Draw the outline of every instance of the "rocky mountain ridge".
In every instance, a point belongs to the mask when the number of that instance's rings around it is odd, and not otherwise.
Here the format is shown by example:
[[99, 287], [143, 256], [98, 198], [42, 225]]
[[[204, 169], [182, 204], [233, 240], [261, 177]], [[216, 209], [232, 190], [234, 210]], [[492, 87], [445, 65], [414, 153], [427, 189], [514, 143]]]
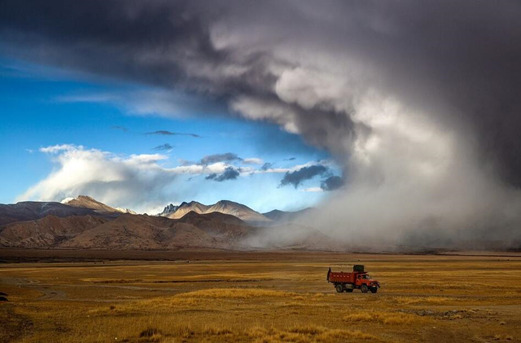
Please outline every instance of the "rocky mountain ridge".
[[158, 215], [173, 219], [180, 219], [188, 213], [193, 212], [200, 214], [207, 214], [216, 212], [235, 216], [240, 219], [247, 222], [270, 222], [271, 220], [260, 213], [242, 204], [227, 200], [222, 200], [212, 205], [205, 205], [196, 201], [184, 202], [177, 206], [170, 204]]

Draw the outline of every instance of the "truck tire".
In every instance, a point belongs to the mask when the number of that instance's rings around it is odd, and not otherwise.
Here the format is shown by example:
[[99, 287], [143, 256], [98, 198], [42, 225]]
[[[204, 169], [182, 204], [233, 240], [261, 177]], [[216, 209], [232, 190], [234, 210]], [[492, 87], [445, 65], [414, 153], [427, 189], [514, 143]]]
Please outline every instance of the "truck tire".
[[336, 283], [335, 288], [338, 293], [342, 293], [344, 289], [343, 285], [341, 284], [337, 284]]
[[362, 294], [363, 293], [367, 293], [369, 289], [368, 289], [367, 285], [363, 284], [360, 289], [361, 289]]
[[377, 293], [378, 288], [376, 287], [371, 287], [370, 290], [372, 293]]

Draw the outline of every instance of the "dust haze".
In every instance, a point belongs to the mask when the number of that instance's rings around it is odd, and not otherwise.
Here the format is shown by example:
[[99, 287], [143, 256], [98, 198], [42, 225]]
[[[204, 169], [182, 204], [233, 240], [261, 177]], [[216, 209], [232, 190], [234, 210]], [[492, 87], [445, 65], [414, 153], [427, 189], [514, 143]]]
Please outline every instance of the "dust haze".
[[520, 248], [521, 198], [521, 142], [518, 138], [521, 127], [521, 22], [521, 3], [503, 1], [492, 3], [464, 1], [419, 2], [291, 1], [224, 1], [217, 4], [197, 1], [156, 1], [132, 3], [121, 1], [93, 1], [70, 4], [66, 1], [31, 2], [3, 1], [0, 13], [1, 51], [6, 54], [103, 76], [145, 83], [198, 97], [204, 102], [227, 106], [232, 114], [253, 120], [274, 122], [289, 132], [298, 134], [311, 144], [328, 150], [343, 170], [343, 177], [325, 202], [302, 221], [300, 229], [290, 227], [284, 232], [274, 231], [261, 241], [268, 245], [279, 237], [297, 242], [316, 230], [342, 244], [356, 246], [458, 248]]

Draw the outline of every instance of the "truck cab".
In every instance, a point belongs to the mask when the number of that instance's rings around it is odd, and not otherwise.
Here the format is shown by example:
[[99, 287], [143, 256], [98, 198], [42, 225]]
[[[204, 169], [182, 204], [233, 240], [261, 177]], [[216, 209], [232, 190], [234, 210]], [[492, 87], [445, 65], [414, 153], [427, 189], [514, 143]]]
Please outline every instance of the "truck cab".
[[377, 280], [373, 280], [368, 273], [359, 273], [356, 278], [355, 285], [356, 283], [357, 288], [363, 289], [361, 288], [364, 284], [372, 293], [376, 293], [378, 288], [380, 287], [379, 283]]

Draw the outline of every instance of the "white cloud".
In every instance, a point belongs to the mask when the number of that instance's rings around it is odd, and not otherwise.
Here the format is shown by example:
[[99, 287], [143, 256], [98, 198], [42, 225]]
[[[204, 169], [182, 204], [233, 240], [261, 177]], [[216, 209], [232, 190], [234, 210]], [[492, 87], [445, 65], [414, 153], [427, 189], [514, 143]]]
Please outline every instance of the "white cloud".
[[223, 162], [217, 162], [212, 164], [206, 165], [196, 164], [184, 165], [168, 169], [170, 171], [177, 174], [205, 174], [220, 173], [224, 172], [226, 168], [231, 166], [230, 164]]
[[199, 112], [205, 109], [205, 105], [189, 95], [169, 90], [159, 89], [151, 88], [153, 89], [139, 90], [113, 91], [105, 93], [91, 93], [69, 94], [56, 97], [54, 101], [65, 103], [108, 103], [118, 107], [129, 115], [147, 116], [149, 115], [176, 118], [186, 117], [186, 112]]
[[264, 161], [262, 159], [253, 157], [254, 158], [246, 158], [241, 161], [245, 164], [255, 164], [260, 165], [264, 163]]
[[81, 146], [66, 144], [46, 147], [39, 149], [44, 153], [53, 155], [53, 161], [56, 165], [55, 169], [44, 179], [28, 189], [25, 193], [19, 196], [17, 200], [60, 201], [65, 198], [86, 194], [112, 206], [130, 208], [140, 211], [145, 211], [151, 206], [158, 202], [162, 203], [172, 195], [166, 194], [165, 189], [176, 180], [177, 172], [162, 167], [157, 163], [167, 157], [159, 154], [147, 155], [132, 155], [128, 157], [122, 157], [106, 152], [95, 149], [86, 149]]
[[193, 165], [184, 165], [172, 168], [171, 170], [176, 173], [179, 174], [199, 174], [203, 173], [204, 169], [204, 166], [196, 164], [191, 164]]
[[41, 152], [54, 154], [60, 152], [73, 150], [78, 149], [82, 150], [84, 146], [77, 146], [70, 144], [63, 144], [59, 145], [56, 145], [47, 147], [43, 147], [38, 150]]
[[308, 192], [324, 192], [324, 190], [320, 187], [309, 187], [311, 188], [306, 188], [301, 191]]
[[157, 162], [163, 160], [168, 159], [168, 157], [164, 155], [158, 154], [141, 154], [139, 155], [132, 155], [128, 158], [127, 162], [130, 164], [136, 164], [134, 165], [138, 166], [141, 164], [149, 164]]

